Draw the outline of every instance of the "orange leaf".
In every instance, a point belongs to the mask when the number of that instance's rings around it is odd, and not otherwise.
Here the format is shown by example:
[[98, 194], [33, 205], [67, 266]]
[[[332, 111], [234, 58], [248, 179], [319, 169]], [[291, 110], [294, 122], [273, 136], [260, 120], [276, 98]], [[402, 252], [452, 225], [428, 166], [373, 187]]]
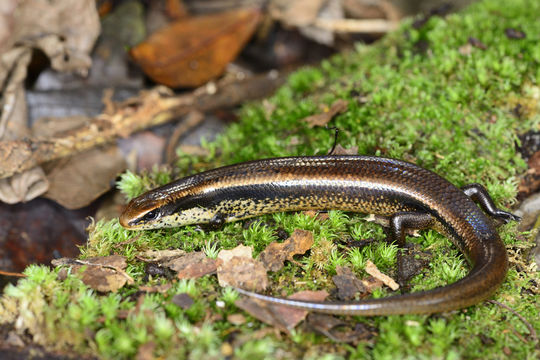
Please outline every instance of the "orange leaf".
[[146, 74], [157, 82], [172, 87], [196, 87], [222, 74], [227, 64], [234, 59], [253, 33], [260, 18], [260, 13], [258, 9], [241, 9], [222, 13], [189, 18], [178, 21], [154, 33], [144, 42], [131, 49], [130, 54], [141, 67]]

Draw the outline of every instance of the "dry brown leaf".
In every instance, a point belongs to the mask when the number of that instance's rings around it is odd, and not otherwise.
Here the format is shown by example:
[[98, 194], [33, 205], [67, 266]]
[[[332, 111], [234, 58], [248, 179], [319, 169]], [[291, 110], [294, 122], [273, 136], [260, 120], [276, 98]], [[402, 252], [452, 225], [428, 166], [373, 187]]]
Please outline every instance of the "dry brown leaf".
[[143, 285], [139, 286], [139, 290], [142, 291], [149, 293], [159, 293], [163, 294], [168, 292], [167, 291], [172, 287], [172, 284], [168, 283], [163, 284], [150, 286], [147, 286]]
[[151, 360], [155, 359], [154, 352], [156, 345], [153, 341], [149, 341], [139, 346], [137, 352], [135, 359], [138, 360]]
[[342, 113], [346, 111], [348, 107], [348, 101], [342, 99], [338, 99], [332, 104], [330, 108], [327, 108], [321, 113], [309, 116], [303, 119], [311, 129], [316, 126], [324, 126], [330, 121], [338, 114]]
[[312, 232], [300, 229], [296, 229], [287, 240], [282, 243], [274, 242], [268, 245], [264, 251], [259, 255], [258, 259], [263, 263], [267, 270], [273, 271], [277, 271], [283, 268], [285, 260], [293, 261], [293, 256], [299, 254], [303, 254], [313, 246], [313, 236]]
[[78, 209], [87, 206], [100, 196], [111, 189], [111, 185], [119, 173], [123, 172], [126, 168], [126, 162], [116, 146], [116, 145], [103, 148], [95, 148], [76, 155], [64, 161], [59, 162], [48, 174], [48, 178], [50, 183], [49, 189], [44, 196], [59, 203], [66, 208], [71, 209]]
[[339, 144], [338, 143], [331, 154], [332, 155], [358, 155], [358, 146], [352, 146], [349, 148], [345, 148]]
[[230, 286], [239, 287], [253, 291], [261, 291], [266, 289], [268, 285], [268, 280], [265, 267], [262, 263], [257, 260], [240, 257], [234, 257], [229, 261], [218, 265], [217, 271], [219, 284], [222, 286]]
[[[4, 140], [28, 137], [26, 102], [24, 92], [24, 82], [32, 52], [36, 49], [41, 49], [51, 61], [51, 65], [55, 70], [66, 71], [78, 70], [84, 72], [89, 68], [91, 63], [89, 53], [99, 33], [99, 21], [93, 0], [69, 0], [52, 2], [47, 0], [33, 0], [13, 1], [9, 0], [2, 3], [0, 27], [0, 81], [3, 85], [0, 101], [0, 108], [4, 109], [0, 117], [0, 138]], [[46, 191], [49, 185], [42, 171], [31, 165], [26, 167], [31, 169], [28, 175], [24, 174], [8, 179], [0, 180], [0, 201], [11, 203], [30, 200]], [[74, 17], [73, 13], [79, 15]]]
[[302, 211], [302, 213], [312, 218], [315, 218], [320, 221], [325, 221], [330, 218], [329, 217], [328, 212], [323, 211], [309, 210], [305, 210], [307, 211]]
[[0, 201], [10, 204], [29, 201], [37, 197], [46, 192], [49, 186], [49, 183], [42, 168], [36, 167], [22, 173], [16, 174], [9, 178], [4, 179], [0, 179]]
[[127, 266], [125, 257], [118, 255], [101, 257], [94, 257], [83, 260], [64, 258], [54, 260], [50, 263], [55, 266], [61, 266], [59, 265], [69, 266], [77, 273], [82, 267], [86, 267], [81, 276], [82, 281], [90, 287], [100, 292], [115, 292], [126, 284], [133, 284], [133, 280], [124, 270]]
[[[298, 325], [306, 317], [309, 312], [307, 310], [297, 309], [282, 305], [278, 305], [276, 304], [271, 306], [275, 307], [273, 312], [281, 317], [281, 322], [285, 324], [288, 329], [292, 329]], [[318, 291], [311, 291], [307, 290], [305, 291], [301, 291], [291, 295], [286, 299], [303, 300], [313, 302], [322, 302], [327, 298], [329, 294], [324, 290]]]
[[191, 263], [187, 265], [182, 269], [178, 271], [177, 277], [180, 279], [195, 279], [207, 275], [216, 273], [217, 269], [217, 264], [215, 259], [205, 257], [199, 261]]
[[245, 323], [246, 321], [246, 319], [244, 315], [240, 314], [231, 314], [227, 316], [227, 321], [234, 325], [241, 325]]
[[357, 343], [362, 340], [365, 340], [374, 337], [377, 333], [371, 328], [364, 324], [355, 323], [354, 325], [346, 323], [342, 320], [330, 315], [314, 313], [310, 313], [306, 320], [306, 324], [308, 328], [329, 338], [336, 342]]
[[239, 257], [252, 258], [252, 248], [248, 246], [242, 245], [238, 245], [238, 246], [230, 250], [221, 250], [218, 255], [218, 260], [223, 261], [221, 262], [226, 262], [230, 261], [233, 257]]
[[309, 25], [313, 23], [326, 0], [290, 0], [283, 2], [286, 7], [283, 12], [273, 14], [286, 24], [290, 26], [297, 26], [297, 27]]
[[174, 304], [185, 310], [192, 306], [194, 302], [194, 300], [186, 293], [181, 293], [173, 296], [172, 301]]
[[388, 0], [379, 0], [375, 1], [367, 0], [343, 0], [343, 6], [349, 17], [360, 19], [386, 19], [394, 21], [398, 21], [403, 16], [400, 10]]
[[206, 255], [202, 252], [193, 252], [187, 253], [180, 257], [175, 258], [162, 263], [164, 267], [165, 266], [176, 272], [179, 272], [183, 270], [187, 267], [193, 264], [197, 264], [206, 259]]
[[367, 294], [367, 289], [363, 282], [356, 277], [349, 267], [338, 266], [336, 269], [337, 275], [333, 276], [332, 279], [338, 290], [338, 299], [345, 301], [354, 299], [357, 293], [363, 294]]
[[365, 269], [366, 272], [382, 282], [393, 290], [398, 290], [399, 286], [392, 278], [380, 272], [373, 262], [369, 261], [371, 260], [367, 260], [366, 264]]
[[[235, 305], [247, 312], [254, 317], [285, 332], [288, 332], [299, 324], [305, 318], [308, 313], [308, 311], [277, 304], [271, 304], [253, 299], [249, 298], [243, 298], [236, 301]], [[325, 291], [302, 291], [288, 297], [288, 299], [304, 300], [309, 301], [324, 301], [329, 294]]]
[[183, 19], [172, 24], [154, 33], [144, 42], [135, 47], [129, 52], [147, 75], [157, 82], [172, 87], [192, 87], [199, 86], [222, 74], [227, 64], [234, 59], [253, 33], [260, 17], [260, 12], [255, 9], [241, 9], [222, 13]]
[[364, 286], [365, 286], [368, 293], [372, 293], [373, 291], [382, 287], [383, 286], [383, 282], [379, 279], [376, 278], [372, 276], [368, 276], [370, 277], [361, 280]]
[[137, 255], [137, 258], [143, 261], [148, 262], [157, 262], [161, 263], [166, 262], [178, 257], [184, 256], [187, 253], [183, 250], [176, 249], [172, 250], [150, 250], [142, 252]]
[[235, 306], [245, 311], [255, 318], [267, 324], [277, 328], [281, 331], [288, 333], [290, 333], [286, 326], [277, 319], [273, 313], [272, 307], [268, 304], [264, 305], [260, 302], [254, 299], [250, 298], [241, 298], [235, 301]]
[[218, 254], [217, 269], [218, 279], [220, 286], [230, 286], [237, 287], [253, 291], [261, 291], [267, 288], [268, 284], [268, 280], [265, 267], [262, 262], [252, 258], [252, 248], [242, 245], [240, 245], [235, 248], [230, 250], [223, 250]]

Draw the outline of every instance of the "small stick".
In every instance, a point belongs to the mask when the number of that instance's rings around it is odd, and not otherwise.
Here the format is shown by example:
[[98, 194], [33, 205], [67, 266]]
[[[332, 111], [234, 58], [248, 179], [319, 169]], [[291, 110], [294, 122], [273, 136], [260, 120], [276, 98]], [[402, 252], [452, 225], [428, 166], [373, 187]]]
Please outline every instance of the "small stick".
[[509, 311], [519, 318], [525, 325], [529, 331], [529, 334], [532, 339], [532, 340], [536, 342], [538, 340], [536, 332], [534, 328], [523, 316], [513, 309], [506, 305], [497, 301], [493, 300], [487, 300], [487, 302], [497, 305]]
[[20, 273], [6, 271], [0, 270], [0, 275], [7, 276], [15, 277], [19, 277], [22, 278], [27, 277], [27, 275]]

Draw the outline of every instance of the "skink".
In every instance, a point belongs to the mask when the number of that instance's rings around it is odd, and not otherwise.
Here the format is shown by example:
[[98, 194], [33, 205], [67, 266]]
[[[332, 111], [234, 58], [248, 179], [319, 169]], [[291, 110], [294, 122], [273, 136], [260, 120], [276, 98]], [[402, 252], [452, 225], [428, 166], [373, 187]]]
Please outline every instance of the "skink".
[[496, 208], [485, 188], [478, 184], [472, 184], [460, 189], [435, 173], [410, 163], [394, 159], [363, 156], [321, 156], [317, 157], [290, 157], [259, 160], [223, 167], [186, 177], [146, 193], [132, 200], [120, 217], [120, 224], [129, 229], [148, 229], [206, 223], [219, 224], [274, 212], [318, 209], [323, 210], [333, 209], [382, 215], [390, 219], [391, 237], [400, 245], [404, 245], [406, 229], [432, 228], [448, 236], [472, 264], [472, 269], [466, 277], [452, 284], [431, 290], [356, 302], [311, 302], [271, 297], [238, 289], [242, 293], [265, 301], [323, 313], [354, 315], [376, 315], [443, 312], [470, 306], [490, 296], [505, 279], [508, 266], [506, 249], [497, 232], [494, 219], [503, 221], [520, 220], [517, 216]]

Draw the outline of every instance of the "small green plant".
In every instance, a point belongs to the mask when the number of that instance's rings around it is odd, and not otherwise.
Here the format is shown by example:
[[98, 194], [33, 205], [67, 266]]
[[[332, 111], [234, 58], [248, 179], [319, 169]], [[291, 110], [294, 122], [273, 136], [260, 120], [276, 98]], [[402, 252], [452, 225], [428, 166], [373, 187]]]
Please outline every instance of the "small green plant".
[[203, 248], [203, 252], [205, 253], [207, 257], [212, 259], [216, 259], [218, 255], [221, 250], [218, 243], [216, 242], [206, 241], [204, 244]]

